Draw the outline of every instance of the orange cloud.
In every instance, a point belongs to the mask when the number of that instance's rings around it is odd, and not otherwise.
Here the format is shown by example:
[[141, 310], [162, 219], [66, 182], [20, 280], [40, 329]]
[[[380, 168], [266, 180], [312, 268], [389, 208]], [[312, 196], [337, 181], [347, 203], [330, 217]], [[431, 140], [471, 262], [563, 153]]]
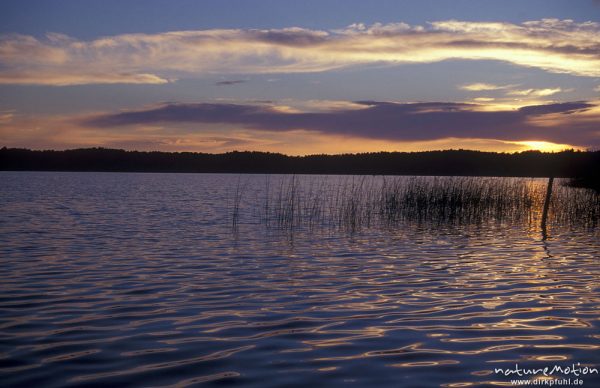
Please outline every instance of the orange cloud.
[[557, 93], [564, 92], [565, 90], [558, 88], [545, 88], [543, 89], [534, 89], [516, 90], [512, 90], [506, 93], [509, 95], [524, 96], [543, 97], [553, 95]]
[[515, 86], [517, 85], [499, 85], [484, 83], [471, 83], [473, 84], [469, 84], [460, 86], [460, 89], [470, 91], [483, 91], [498, 90], [507, 89]]

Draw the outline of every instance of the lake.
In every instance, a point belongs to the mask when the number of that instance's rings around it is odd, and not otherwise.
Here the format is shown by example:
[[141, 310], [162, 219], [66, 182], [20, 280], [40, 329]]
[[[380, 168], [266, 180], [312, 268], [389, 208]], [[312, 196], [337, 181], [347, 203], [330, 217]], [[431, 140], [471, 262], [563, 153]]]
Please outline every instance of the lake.
[[[448, 387], [507, 385], [516, 375], [506, 376], [495, 369], [577, 367], [581, 373], [551, 373], [553, 378], [581, 379], [586, 386], [599, 386], [599, 373], [583, 373], [583, 368], [600, 368], [600, 233], [598, 224], [598, 197], [585, 189], [567, 188], [557, 179], [545, 239], [538, 224], [547, 180], [523, 178], [435, 178], [335, 176], [285, 176], [200, 174], [0, 172], [0, 382], [2, 386], [42, 387], [117, 386], [179, 387], [201, 385], [258, 387], [305, 386], [373, 386]], [[522, 379], [544, 378], [540, 371]]]

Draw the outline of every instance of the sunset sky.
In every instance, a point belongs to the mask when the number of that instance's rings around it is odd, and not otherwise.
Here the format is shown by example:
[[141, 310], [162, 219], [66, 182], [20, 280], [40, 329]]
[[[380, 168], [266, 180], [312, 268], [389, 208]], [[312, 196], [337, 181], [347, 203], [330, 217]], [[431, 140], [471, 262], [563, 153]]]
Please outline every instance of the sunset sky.
[[40, 149], [62, 149], [97, 146], [141, 150], [221, 152], [235, 150], [253, 150], [300, 154], [387, 151], [411, 151], [456, 148], [499, 151], [581, 149], [600, 149], [600, 0], [440, 0], [398, 1], [330, 0], [311, 1], [153, 0], [53, 1], [3, 0], [0, 4], [0, 146]]

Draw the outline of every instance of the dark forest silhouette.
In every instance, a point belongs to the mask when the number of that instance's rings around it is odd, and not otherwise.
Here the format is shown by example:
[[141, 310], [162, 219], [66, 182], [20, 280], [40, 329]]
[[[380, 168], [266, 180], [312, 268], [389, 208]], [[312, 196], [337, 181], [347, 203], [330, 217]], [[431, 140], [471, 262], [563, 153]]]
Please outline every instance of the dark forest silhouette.
[[537, 151], [529, 151], [514, 153], [502, 153], [460, 150], [416, 152], [386, 152], [332, 155], [289, 156], [277, 153], [259, 152], [232, 152], [217, 154], [182, 152], [146, 152], [99, 148], [77, 149], [61, 151], [47, 150], [43, 151], [3, 147], [0, 151], [0, 170], [75, 171], [154, 172], [235, 173], [283, 173], [306, 174], [441, 175], [556, 177], [575, 177], [586, 180], [600, 170], [600, 151], [588, 152], [568, 150], [556, 153], [544, 153]]

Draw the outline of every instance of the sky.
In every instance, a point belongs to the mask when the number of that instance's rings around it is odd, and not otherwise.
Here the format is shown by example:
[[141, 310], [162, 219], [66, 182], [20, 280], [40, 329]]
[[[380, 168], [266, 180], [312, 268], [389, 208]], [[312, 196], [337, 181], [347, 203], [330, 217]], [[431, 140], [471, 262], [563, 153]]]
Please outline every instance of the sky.
[[600, 149], [600, 0], [447, 0], [391, 1], [322, 0], [318, 1], [180, 0], [3, 0], [0, 4], [0, 146], [39, 149], [61, 149], [101, 147], [141, 150], [220, 152], [249, 150], [279, 152], [293, 155], [455, 149], [513, 152], [527, 150]]

